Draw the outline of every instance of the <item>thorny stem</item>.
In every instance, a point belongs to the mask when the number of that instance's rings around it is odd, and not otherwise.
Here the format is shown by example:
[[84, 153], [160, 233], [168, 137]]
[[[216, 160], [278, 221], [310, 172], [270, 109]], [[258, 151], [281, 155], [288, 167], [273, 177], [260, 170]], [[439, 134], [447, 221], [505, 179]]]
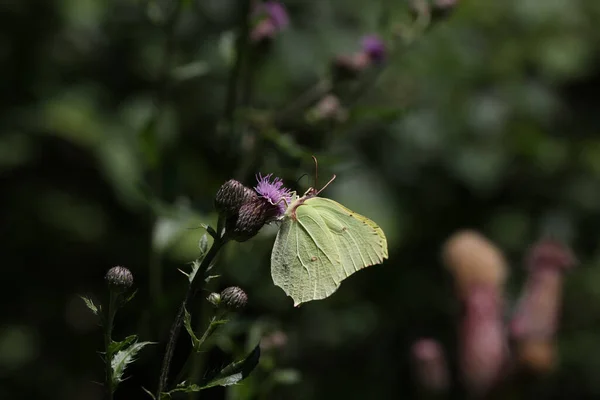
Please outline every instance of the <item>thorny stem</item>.
[[114, 391], [115, 389], [112, 374], [112, 361], [113, 355], [110, 346], [112, 343], [112, 334], [114, 319], [116, 312], [116, 303], [118, 296], [113, 290], [109, 290], [109, 298], [107, 306], [106, 319], [104, 326], [105, 361], [106, 385], [106, 396], [108, 400], [112, 400]]
[[204, 276], [206, 272], [212, 265], [220, 249], [226, 242], [223, 238], [216, 237], [210, 249], [202, 261], [194, 277], [188, 288], [185, 298], [180, 307], [171, 329], [165, 352], [161, 369], [156, 397], [158, 399], [166, 387], [172, 359], [175, 347], [183, 322], [185, 310], [205, 281]]

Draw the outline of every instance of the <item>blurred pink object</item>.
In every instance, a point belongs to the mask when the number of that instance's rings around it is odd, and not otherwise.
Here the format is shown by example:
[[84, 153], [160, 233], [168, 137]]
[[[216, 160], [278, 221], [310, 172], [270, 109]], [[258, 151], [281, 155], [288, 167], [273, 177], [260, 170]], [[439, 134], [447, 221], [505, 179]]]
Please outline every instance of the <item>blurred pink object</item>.
[[511, 334], [515, 339], [548, 339], [553, 337], [556, 331], [560, 310], [562, 291], [563, 272], [572, 268], [575, 263], [575, 258], [569, 249], [557, 241], [546, 239], [539, 242], [531, 249], [527, 259], [527, 264], [529, 271], [529, 275], [515, 313], [510, 326]]
[[464, 313], [459, 332], [459, 364], [464, 384], [468, 391], [475, 395], [482, 395], [486, 393], [499, 381], [502, 376], [508, 353], [508, 346], [502, 319], [502, 313], [503, 301], [497, 288], [485, 285], [471, 288], [464, 301]]
[[436, 393], [443, 392], [448, 390], [450, 382], [448, 367], [443, 348], [436, 340], [430, 339], [421, 339], [413, 344], [412, 349], [413, 364], [415, 371], [415, 378], [421, 387], [429, 392]]
[[259, 3], [254, 10], [254, 14], [258, 19], [258, 23], [254, 27], [250, 33], [250, 39], [254, 42], [258, 42], [267, 39], [271, 39], [280, 31], [286, 28], [289, 24], [289, 17], [286, 8], [280, 3], [276, 1], [268, 1], [263, 3]]

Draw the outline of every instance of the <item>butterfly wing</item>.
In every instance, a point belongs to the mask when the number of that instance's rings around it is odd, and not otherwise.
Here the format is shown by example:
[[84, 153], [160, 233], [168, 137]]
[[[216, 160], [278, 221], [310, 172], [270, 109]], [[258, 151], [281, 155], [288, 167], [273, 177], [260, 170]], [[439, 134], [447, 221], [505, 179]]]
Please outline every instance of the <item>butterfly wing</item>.
[[288, 296], [292, 297], [295, 306], [308, 301], [322, 299], [331, 295], [339, 286], [344, 276], [342, 272], [341, 259], [338, 249], [325, 221], [313, 207], [304, 204], [297, 207], [295, 220], [290, 216], [284, 217], [276, 238], [271, 257], [271, 272], [274, 283], [285, 291]]
[[271, 259], [271, 270], [274, 283], [282, 288], [293, 299], [296, 306], [304, 302], [326, 298], [338, 289], [342, 280], [364, 267], [380, 263], [388, 256], [386, 238], [381, 228], [371, 220], [344, 207], [332, 200], [314, 197], [304, 201], [304, 203], [296, 208], [296, 220], [287, 215], [283, 221], [275, 242]]
[[312, 207], [321, 217], [325, 223], [335, 243], [341, 258], [344, 278], [363, 268], [373, 265], [382, 263], [388, 256], [387, 240], [383, 231], [375, 222], [353, 211], [330, 199], [316, 197], [305, 201], [306, 205]]

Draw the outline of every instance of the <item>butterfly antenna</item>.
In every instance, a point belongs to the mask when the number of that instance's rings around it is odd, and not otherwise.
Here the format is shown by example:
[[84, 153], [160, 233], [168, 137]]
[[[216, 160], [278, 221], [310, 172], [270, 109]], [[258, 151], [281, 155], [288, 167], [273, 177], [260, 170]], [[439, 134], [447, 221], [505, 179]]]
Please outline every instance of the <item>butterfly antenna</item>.
[[301, 175], [296, 181], [296, 185], [298, 185], [300, 180], [304, 177], [308, 175], [309, 174], [305, 173]]
[[316, 193], [316, 195], [320, 194], [325, 188], [335, 180], [336, 176], [335, 173], [330, 180]]
[[310, 156], [313, 158], [315, 165], [315, 188], [318, 187], [318, 163], [317, 159], [314, 155]]

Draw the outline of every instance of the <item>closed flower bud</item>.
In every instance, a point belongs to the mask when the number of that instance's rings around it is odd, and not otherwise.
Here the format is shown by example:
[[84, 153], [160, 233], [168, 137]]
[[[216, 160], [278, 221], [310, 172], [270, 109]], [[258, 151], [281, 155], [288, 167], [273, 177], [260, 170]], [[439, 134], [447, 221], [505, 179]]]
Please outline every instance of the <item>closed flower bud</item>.
[[108, 271], [105, 277], [108, 284], [110, 290], [115, 292], [120, 293], [124, 292], [131, 288], [133, 284], [133, 276], [131, 272], [126, 268], [121, 266], [115, 266]]
[[443, 258], [447, 267], [454, 276], [456, 282], [457, 290], [463, 294], [467, 294], [470, 288], [482, 285], [498, 287], [502, 286], [506, 278], [507, 272], [506, 262], [501, 252], [495, 245], [482, 235], [475, 231], [465, 230], [456, 233], [449, 238], [444, 245], [443, 254]]
[[231, 179], [224, 183], [219, 189], [215, 197], [215, 207], [218, 212], [226, 217], [229, 217], [236, 214], [244, 202], [250, 198], [256, 196], [252, 189], [245, 186], [241, 183], [233, 179]]
[[247, 303], [248, 299], [247, 295], [241, 288], [233, 286], [225, 289], [220, 293], [221, 304], [227, 309], [231, 311], [239, 310], [245, 307]]
[[255, 236], [262, 227], [276, 215], [278, 207], [271, 204], [264, 198], [256, 197], [242, 205], [239, 211], [237, 218], [232, 218], [228, 219], [226, 229], [227, 237], [239, 242], [243, 242]]
[[213, 306], [217, 307], [219, 306], [221, 301], [221, 297], [219, 293], [217, 293], [213, 292], [212, 294], [211, 292], [207, 298], [207, 299]]

